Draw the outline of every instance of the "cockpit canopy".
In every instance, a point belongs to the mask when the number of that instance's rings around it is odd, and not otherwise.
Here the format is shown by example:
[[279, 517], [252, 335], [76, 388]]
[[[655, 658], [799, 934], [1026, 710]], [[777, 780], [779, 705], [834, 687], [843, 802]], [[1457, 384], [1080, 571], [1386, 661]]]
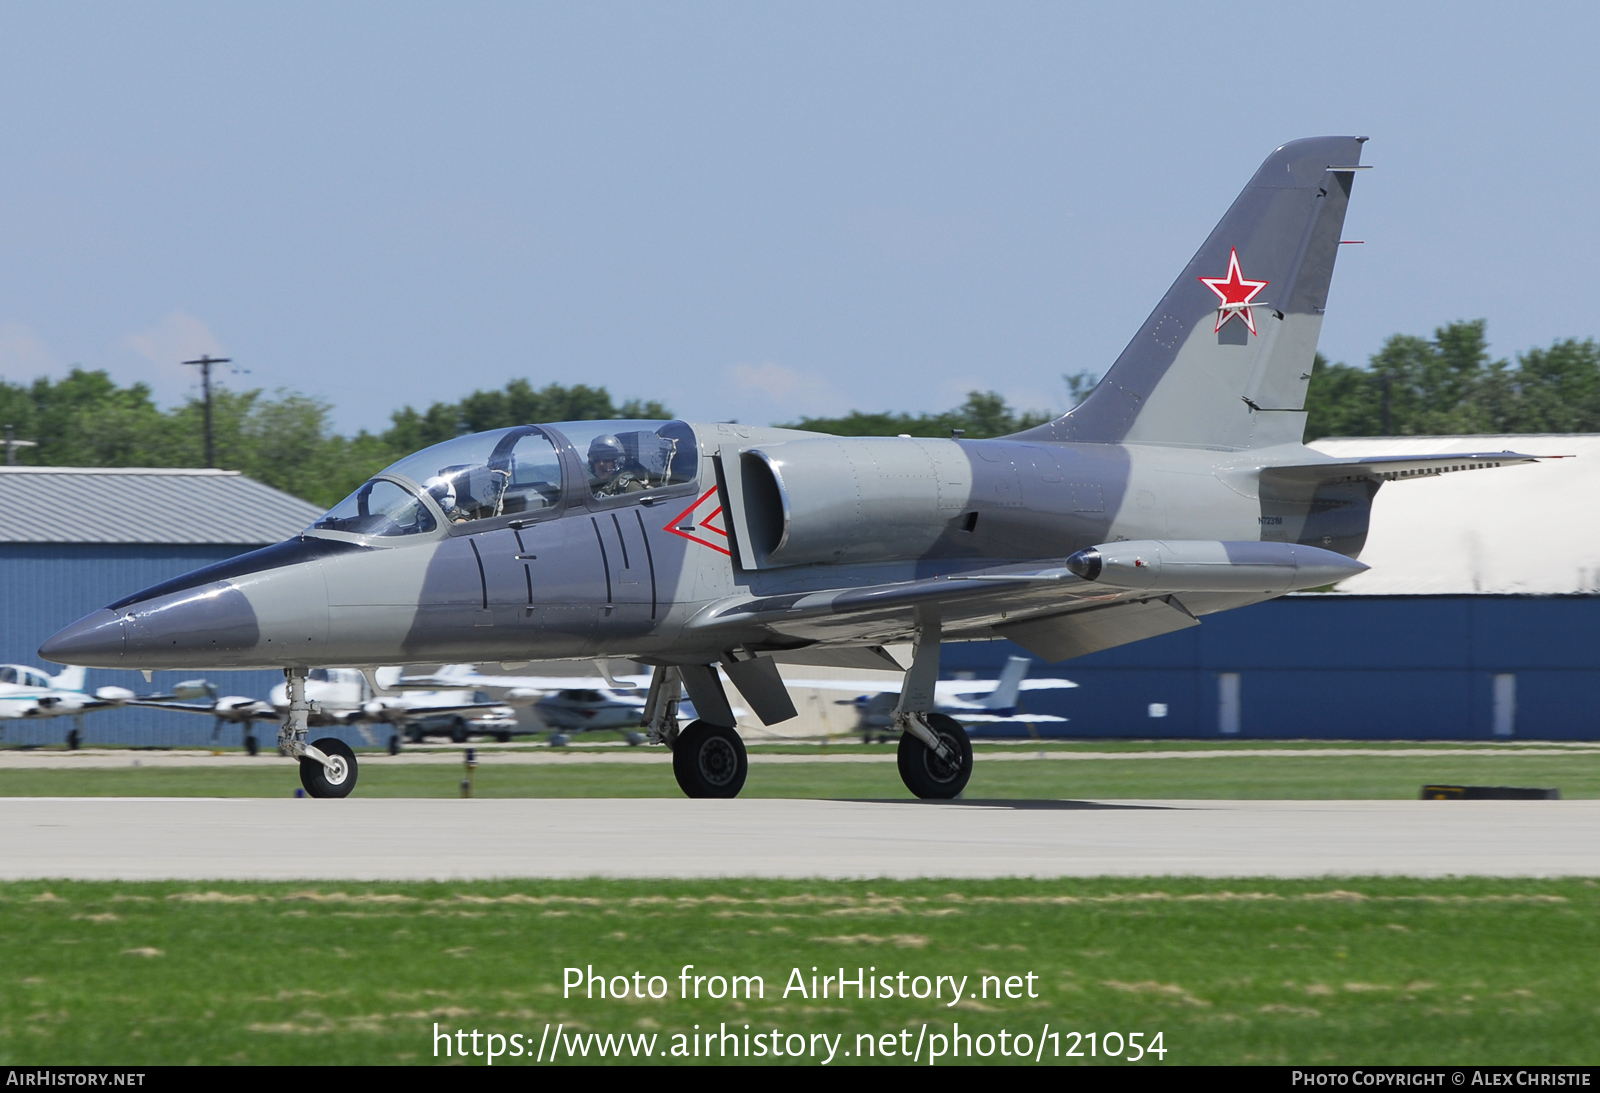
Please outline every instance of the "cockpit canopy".
[[426, 448], [391, 465], [328, 512], [311, 528], [372, 536], [399, 536], [433, 531], [437, 525], [433, 507], [423, 501], [425, 494], [451, 525], [501, 517], [534, 515], [555, 510], [566, 500], [615, 498], [692, 483], [698, 474], [696, 443], [690, 426], [680, 421], [613, 420], [518, 426], [463, 436]]

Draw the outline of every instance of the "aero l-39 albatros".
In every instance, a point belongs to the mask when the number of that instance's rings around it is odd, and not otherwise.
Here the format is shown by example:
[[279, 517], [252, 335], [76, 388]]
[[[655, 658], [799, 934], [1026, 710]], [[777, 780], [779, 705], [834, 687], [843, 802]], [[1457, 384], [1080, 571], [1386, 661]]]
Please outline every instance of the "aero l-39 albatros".
[[[973, 756], [965, 730], [935, 708], [940, 642], [1004, 637], [1053, 662], [1195, 625], [1206, 615], [1355, 575], [1374, 497], [1383, 481], [1529, 461], [1509, 452], [1339, 462], [1302, 446], [1304, 400], [1363, 137], [1296, 140], [1272, 152], [1085, 402], [1051, 423], [1002, 439], [847, 438], [738, 425], [618, 420], [519, 426], [453, 439], [396, 462], [297, 537], [132, 594], [58, 632], [40, 650], [50, 661], [133, 669], [276, 668], [285, 671], [292, 703], [278, 742], [314, 796], [346, 796], [357, 781], [356, 757], [337, 739], [308, 740], [304, 679], [315, 667], [629, 656], [654, 667], [642, 720], [649, 740], [672, 748], [675, 776], [690, 797], [734, 797], [743, 785], [748, 763], [718, 667], [765, 724], [795, 716], [777, 662], [866, 668], [894, 664], [881, 647], [911, 641], [914, 650], [895, 709], [901, 778], [918, 797], [956, 797], [969, 780]], [[676, 707], [685, 689], [699, 716], [680, 729]]]

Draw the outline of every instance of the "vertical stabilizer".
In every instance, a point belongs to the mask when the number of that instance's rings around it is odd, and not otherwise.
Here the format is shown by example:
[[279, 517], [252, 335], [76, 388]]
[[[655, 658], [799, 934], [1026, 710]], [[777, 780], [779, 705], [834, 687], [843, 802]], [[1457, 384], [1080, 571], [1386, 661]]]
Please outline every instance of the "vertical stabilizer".
[[86, 679], [86, 668], [81, 666], [67, 666], [57, 675], [51, 678], [52, 687], [60, 690], [77, 691], [83, 691]]
[[1365, 137], [1323, 137], [1298, 140], [1278, 148], [1264, 163], [1089, 397], [1063, 417], [1022, 435], [1032, 439], [1108, 443], [1152, 443], [1237, 448], [1301, 442], [1304, 426], [1304, 403], [1352, 183]]
[[979, 703], [986, 709], [996, 711], [1014, 711], [1018, 704], [1021, 684], [1029, 669], [1031, 663], [1028, 658], [1015, 656], [1009, 658], [997, 682], [996, 688]]

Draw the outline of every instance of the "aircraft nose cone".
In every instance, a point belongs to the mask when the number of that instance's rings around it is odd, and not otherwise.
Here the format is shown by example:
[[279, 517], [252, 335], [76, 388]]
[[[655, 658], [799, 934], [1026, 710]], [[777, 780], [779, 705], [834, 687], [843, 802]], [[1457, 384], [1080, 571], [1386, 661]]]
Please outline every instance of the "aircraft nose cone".
[[53, 635], [39, 649], [40, 658], [62, 664], [112, 668], [121, 667], [124, 648], [124, 623], [122, 617], [109, 610], [103, 609], [88, 615]]

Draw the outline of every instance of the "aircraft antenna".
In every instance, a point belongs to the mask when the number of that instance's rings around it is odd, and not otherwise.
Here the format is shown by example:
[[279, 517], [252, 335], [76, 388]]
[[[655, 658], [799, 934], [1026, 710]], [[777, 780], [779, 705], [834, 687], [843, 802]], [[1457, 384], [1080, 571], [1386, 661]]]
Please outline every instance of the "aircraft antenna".
[[211, 367], [216, 364], [231, 363], [231, 358], [213, 358], [203, 353], [199, 359], [181, 362], [186, 365], [198, 366], [201, 370], [204, 413], [204, 432], [205, 466], [212, 469], [216, 466], [214, 446], [211, 383]]

